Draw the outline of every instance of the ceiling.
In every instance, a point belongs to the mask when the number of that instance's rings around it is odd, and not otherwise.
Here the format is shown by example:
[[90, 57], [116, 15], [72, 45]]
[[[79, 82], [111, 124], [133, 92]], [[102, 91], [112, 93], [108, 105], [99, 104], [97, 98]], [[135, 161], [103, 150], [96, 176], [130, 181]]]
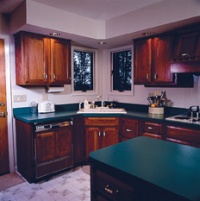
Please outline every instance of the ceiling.
[[[87, 17], [95, 20], [102, 21], [108, 21], [116, 17], [122, 16], [122, 18], [124, 14], [130, 13], [134, 11], [138, 11], [142, 8], [151, 6], [155, 6], [160, 3], [165, 3], [169, 0], [25, 0], [28, 1], [32, 1], [62, 10], [71, 13], [81, 16]], [[121, 35], [116, 37], [104, 39], [106, 45], [101, 46], [98, 44], [99, 40], [85, 37], [79, 35], [62, 32], [60, 37], [63, 38], [69, 39], [76, 44], [81, 44], [85, 46], [102, 49], [118, 47], [132, 44], [132, 39], [142, 36], [143, 32], [148, 31], [152, 31], [156, 33], [167, 31], [174, 28], [178, 25], [179, 26], [184, 25], [180, 23], [187, 23], [190, 21], [186, 20], [181, 22], [166, 24], [162, 26], [154, 27], [150, 30], [150, 29], [146, 30], [142, 30], [139, 32], [130, 33], [125, 35]], [[20, 5], [24, 0], [0, 0], [0, 13], [10, 13]], [[47, 28], [43, 28], [32, 26], [27, 25], [25, 30], [28, 31], [48, 35], [50, 30], [45, 29]]]
[[[72, 13], [82, 16], [88, 17], [97, 20], [107, 20], [136, 10], [153, 4], [164, 0], [31, 0], [33, 1], [50, 6], [56, 8]], [[3, 13], [9, 13], [11, 12], [24, 1], [22, 0], [0, 0], [0, 12]]]

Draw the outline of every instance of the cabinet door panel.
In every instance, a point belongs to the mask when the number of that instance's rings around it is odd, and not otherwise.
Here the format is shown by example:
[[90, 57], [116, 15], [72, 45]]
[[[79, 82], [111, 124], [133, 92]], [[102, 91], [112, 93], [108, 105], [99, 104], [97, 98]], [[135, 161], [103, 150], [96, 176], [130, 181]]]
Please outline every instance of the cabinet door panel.
[[184, 34], [179, 36], [179, 39], [176, 52], [176, 58], [183, 58], [194, 57], [196, 52], [196, 46], [198, 42], [199, 34], [200, 33], [190, 33], [188, 34]]
[[57, 157], [61, 157], [71, 155], [72, 157], [72, 131], [71, 127], [67, 127], [63, 128], [60, 128], [56, 133], [56, 153]]
[[170, 72], [170, 65], [172, 48], [173, 38], [172, 36], [161, 36], [163, 37], [156, 38], [153, 40], [154, 46], [153, 51], [154, 49], [153, 56], [153, 60], [152, 58], [153, 64], [152, 63], [153, 73], [153, 78], [154, 82], [159, 82], [157, 83], [166, 82], [168, 83], [173, 81], [173, 78], [171, 73]]
[[53, 83], [62, 83], [60, 84], [67, 83], [65, 84], [70, 83], [70, 61], [70, 52], [69, 43], [65, 41], [56, 39], [51, 39], [51, 67], [50, 74], [51, 78], [50, 82]]
[[200, 147], [200, 131], [198, 130], [194, 130], [186, 128], [177, 127], [171, 126], [167, 126], [166, 131], [166, 139], [170, 141], [177, 142], [183, 144], [188, 144], [188, 145]]
[[48, 50], [50, 50], [50, 44], [48, 40], [41, 36], [32, 34], [24, 34], [20, 35], [20, 34], [16, 36], [16, 66], [17, 84], [31, 84], [29, 85], [36, 84], [34, 85], [40, 84], [44, 84], [48, 82], [47, 77], [47, 72], [48, 60], [45, 60], [45, 58], [48, 59], [46, 56]]
[[122, 117], [121, 121], [120, 132], [122, 139], [130, 139], [138, 136], [138, 131], [139, 127], [138, 124], [138, 120], [130, 119], [125, 119], [125, 118], [123, 119]]
[[102, 148], [112, 145], [117, 144], [119, 140], [118, 139], [118, 128], [112, 127], [107, 127], [103, 129], [101, 133], [101, 148]]
[[36, 157], [37, 163], [39, 163], [51, 160], [55, 158], [55, 133], [53, 132], [46, 132], [44, 133], [36, 134], [36, 150], [37, 154]]
[[142, 39], [144, 40], [139, 40], [134, 42], [134, 83], [137, 84], [142, 84], [151, 82], [151, 62], [152, 64], [151, 57], [151, 44], [152, 40], [151, 39], [147, 40], [148, 39]]
[[85, 135], [86, 139], [86, 149], [85, 147], [86, 151], [86, 157], [88, 157], [89, 153], [92, 151], [98, 150], [100, 147], [99, 143], [100, 141], [100, 132], [99, 128], [95, 127], [88, 127], [85, 129], [86, 133], [85, 131], [86, 137]]

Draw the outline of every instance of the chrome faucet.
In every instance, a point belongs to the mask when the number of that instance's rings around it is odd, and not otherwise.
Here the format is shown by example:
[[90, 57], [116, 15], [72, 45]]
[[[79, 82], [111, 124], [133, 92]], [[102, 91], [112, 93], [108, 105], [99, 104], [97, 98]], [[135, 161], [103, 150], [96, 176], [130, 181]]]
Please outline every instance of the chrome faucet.
[[104, 102], [102, 98], [101, 103], [101, 107], [104, 107]]

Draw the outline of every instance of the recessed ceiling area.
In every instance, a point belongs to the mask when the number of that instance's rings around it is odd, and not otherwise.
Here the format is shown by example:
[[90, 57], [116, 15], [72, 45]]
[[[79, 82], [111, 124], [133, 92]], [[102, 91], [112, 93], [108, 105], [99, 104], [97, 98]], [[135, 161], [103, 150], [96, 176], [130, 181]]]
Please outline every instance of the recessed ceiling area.
[[[161, 33], [181, 26], [200, 21], [200, 4], [199, 0], [190, 0], [192, 1], [184, 0], [0, 0], [0, 13], [11, 13], [14, 11], [19, 10], [19, 6], [25, 2], [29, 7], [28, 11], [23, 11], [29, 13], [30, 11], [33, 22], [37, 17], [36, 24], [27, 23], [23, 26], [19, 27], [9, 33], [13, 34], [20, 30], [22, 30], [49, 35], [50, 32], [56, 32], [60, 34], [59, 38], [65, 38], [70, 40], [75, 43], [91, 47], [103, 49], [119, 47], [125, 45], [131, 45], [134, 38], [144, 37], [144, 32], [148, 32]], [[89, 23], [87, 23], [92, 21], [94, 28], [94, 22], [98, 24], [103, 25], [103, 29], [96, 26], [93, 30]], [[32, 5], [36, 6], [37, 3], [37, 8], [41, 8], [42, 12], [38, 16], [38, 9], [33, 9]], [[39, 23], [40, 19], [42, 21], [46, 20], [42, 27]], [[73, 21], [74, 15], [76, 19], [81, 19], [81, 25], [79, 21]], [[72, 14], [73, 18], [67, 18], [67, 13]], [[83, 29], [76, 29], [73, 27], [80, 27], [80, 24]], [[107, 43], [103, 45], [99, 44], [102, 41]], [[87, 29], [82, 26], [86, 22]], [[58, 24], [63, 28], [61, 29], [56, 25]], [[49, 23], [54, 26], [46, 26]], [[18, 24], [17, 19], [14, 24]], [[50, 16], [52, 20], [48, 20]], [[81, 31], [85, 28], [86, 31]], [[47, 12], [51, 10], [53, 12]], [[63, 14], [59, 16], [61, 12]], [[94, 30], [95, 34], [92, 34]]]
[[52, 7], [56, 8], [72, 13], [74, 13], [78, 15], [88, 17], [97, 20], [106, 20], [122, 15], [136, 10], [159, 2], [164, 0], [57, 0], [59, 1], [51, 0], [33, 0], [33, 1], [51, 6]]

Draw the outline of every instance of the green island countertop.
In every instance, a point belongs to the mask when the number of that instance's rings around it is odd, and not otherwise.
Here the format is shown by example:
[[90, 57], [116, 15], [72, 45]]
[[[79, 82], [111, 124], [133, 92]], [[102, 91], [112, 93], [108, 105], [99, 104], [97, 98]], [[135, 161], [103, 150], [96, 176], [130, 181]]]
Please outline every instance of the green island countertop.
[[136, 138], [111, 146], [92, 152], [90, 154], [89, 158], [92, 164], [94, 163], [100, 167], [102, 164], [115, 170], [119, 170], [120, 172], [128, 174], [130, 179], [134, 178], [138, 178], [144, 181], [174, 194], [183, 198], [183, 200], [198, 201], [200, 200], [200, 149], [188, 146], [151, 138], [145, 137], [136, 137]]

